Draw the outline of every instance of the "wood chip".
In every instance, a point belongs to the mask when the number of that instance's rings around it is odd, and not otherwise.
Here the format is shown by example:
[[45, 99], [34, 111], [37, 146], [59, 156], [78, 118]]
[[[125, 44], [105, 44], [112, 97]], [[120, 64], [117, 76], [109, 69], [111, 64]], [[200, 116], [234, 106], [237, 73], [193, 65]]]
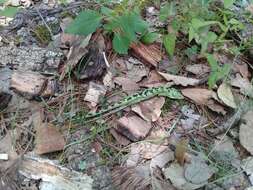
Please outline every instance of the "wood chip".
[[161, 52], [160, 47], [154, 44], [149, 45], [145, 45], [141, 43], [137, 43], [139, 44], [133, 44], [131, 45], [131, 49], [134, 55], [139, 59], [141, 59], [141, 61], [143, 61], [155, 67], [157, 67], [158, 63], [162, 60], [162, 56]]
[[60, 132], [59, 132], [55, 126], [47, 124], [48, 123], [43, 123], [38, 127], [37, 125], [36, 130], [36, 135], [35, 144], [36, 142], [35, 149], [35, 153], [40, 155], [41, 154], [49, 153], [63, 150], [66, 143], [64, 138]]
[[106, 87], [102, 85], [97, 84], [93, 82], [90, 82], [89, 85], [89, 87], [84, 99], [86, 101], [90, 102], [92, 107], [95, 107], [99, 102], [100, 98], [104, 96], [106, 93]]
[[144, 139], [147, 135], [152, 127], [151, 123], [144, 120], [136, 116], [125, 117], [125, 116], [118, 119], [117, 123], [119, 124], [116, 130], [133, 141], [138, 141]]
[[26, 95], [26, 94], [33, 97], [35, 96], [39, 96], [44, 90], [47, 85], [47, 79], [43, 76], [38, 73], [34, 72], [22, 71], [14, 71], [11, 80], [11, 88], [12, 88], [19, 93]]

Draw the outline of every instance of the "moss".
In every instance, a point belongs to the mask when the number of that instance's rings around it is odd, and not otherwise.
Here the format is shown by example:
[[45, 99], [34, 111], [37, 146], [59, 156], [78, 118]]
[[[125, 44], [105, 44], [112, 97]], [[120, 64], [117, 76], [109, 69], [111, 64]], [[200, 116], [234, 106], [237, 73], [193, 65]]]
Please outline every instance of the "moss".
[[35, 36], [36, 39], [41, 43], [45, 45], [47, 45], [51, 40], [51, 36], [50, 32], [47, 27], [43, 25], [38, 25], [40, 26], [36, 26], [33, 32]]

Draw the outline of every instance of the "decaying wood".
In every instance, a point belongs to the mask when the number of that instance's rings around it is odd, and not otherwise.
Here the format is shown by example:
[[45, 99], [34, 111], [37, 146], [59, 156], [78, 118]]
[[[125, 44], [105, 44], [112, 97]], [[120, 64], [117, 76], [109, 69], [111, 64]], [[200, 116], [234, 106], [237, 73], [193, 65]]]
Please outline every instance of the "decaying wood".
[[40, 189], [40, 190], [44, 190], [49, 189], [46, 187], [51, 187], [50, 189], [74, 190], [91, 190], [92, 188], [92, 178], [84, 174], [73, 171], [71, 171], [56, 164], [53, 161], [30, 155], [24, 155], [24, 159], [22, 161], [20, 165], [19, 172], [23, 175], [31, 179], [41, 180]]
[[12, 75], [11, 82], [11, 88], [22, 95], [28, 97], [26, 98], [31, 98], [43, 95], [53, 95], [55, 90], [50, 87], [48, 87], [48, 78], [47, 78], [40, 74], [35, 72], [19, 71], [14, 71]]
[[134, 56], [135, 56], [142, 61], [152, 65], [152, 66], [157, 67], [158, 63], [162, 60], [162, 53], [160, 49], [157, 45], [153, 44], [149, 45], [145, 45], [141, 43], [137, 43], [139, 44], [132, 44], [131, 47], [132, 52]]
[[116, 130], [133, 141], [136, 141], [144, 139], [147, 135], [152, 127], [151, 123], [144, 120], [136, 116], [132, 116], [128, 117], [124, 117], [120, 118], [117, 122], [119, 124]]
[[60, 52], [49, 50], [45, 48], [35, 47], [23, 47], [7, 46], [4, 46], [0, 47], [0, 66], [7, 67], [14, 69], [21, 70], [36, 71], [45, 73], [49, 73], [49, 74], [58, 72], [58, 68], [62, 58], [63, 54]]

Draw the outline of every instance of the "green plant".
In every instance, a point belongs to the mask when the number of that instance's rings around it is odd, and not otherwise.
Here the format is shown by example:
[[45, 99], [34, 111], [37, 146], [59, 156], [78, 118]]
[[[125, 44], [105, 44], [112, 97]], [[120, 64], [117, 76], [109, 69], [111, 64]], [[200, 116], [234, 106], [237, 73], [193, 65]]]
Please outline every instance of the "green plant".
[[102, 27], [110, 34], [113, 34], [113, 47], [116, 52], [120, 54], [126, 54], [132, 42], [137, 42], [143, 37], [146, 42], [153, 42], [156, 37], [156, 35], [148, 33], [148, 24], [141, 18], [139, 9], [135, 7], [132, 11], [128, 9], [122, 12], [119, 8], [114, 10], [104, 7], [102, 7], [99, 12], [92, 10], [88, 10], [81, 12], [69, 26], [66, 31], [68, 33], [83, 35], [87, 35], [96, 31], [97, 28]]
[[223, 67], [219, 66], [217, 61], [215, 59], [213, 55], [209, 54], [206, 55], [209, 64], [211, 68], [211, 74], [209, 76], [208, 80], [208, 84], [209, 88], [213, 88], [218, 81], [224, 79], [229, 73], [230, 69], [230, 65], [226, 64], [223, 65]]

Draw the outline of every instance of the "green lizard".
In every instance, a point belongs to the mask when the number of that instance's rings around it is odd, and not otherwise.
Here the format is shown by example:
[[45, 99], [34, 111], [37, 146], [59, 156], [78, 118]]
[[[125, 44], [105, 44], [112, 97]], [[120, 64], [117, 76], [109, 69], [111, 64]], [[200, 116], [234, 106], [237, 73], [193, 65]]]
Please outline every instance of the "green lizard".
[[160, 86], [162, 87], [155, 87], [143, 90], [143, 91], [135, 93], [135, 94], [128, 96], [127, 96], [118, 102], [117, 102], [102, 109], [97, 112], [91, 112], [86, 115], [84, 119], [87, 121], [95, 119], [100, 117], [107, 116], [111, 114], [121, 110], [127, 107], [138, 103], [142, 101], [147, 100], [153, 97], [158, 96], [162, 96], [167, 97], [173, 99], [181, 99], [185, 98], [183, 96], [177, 89], [164, 86]]

